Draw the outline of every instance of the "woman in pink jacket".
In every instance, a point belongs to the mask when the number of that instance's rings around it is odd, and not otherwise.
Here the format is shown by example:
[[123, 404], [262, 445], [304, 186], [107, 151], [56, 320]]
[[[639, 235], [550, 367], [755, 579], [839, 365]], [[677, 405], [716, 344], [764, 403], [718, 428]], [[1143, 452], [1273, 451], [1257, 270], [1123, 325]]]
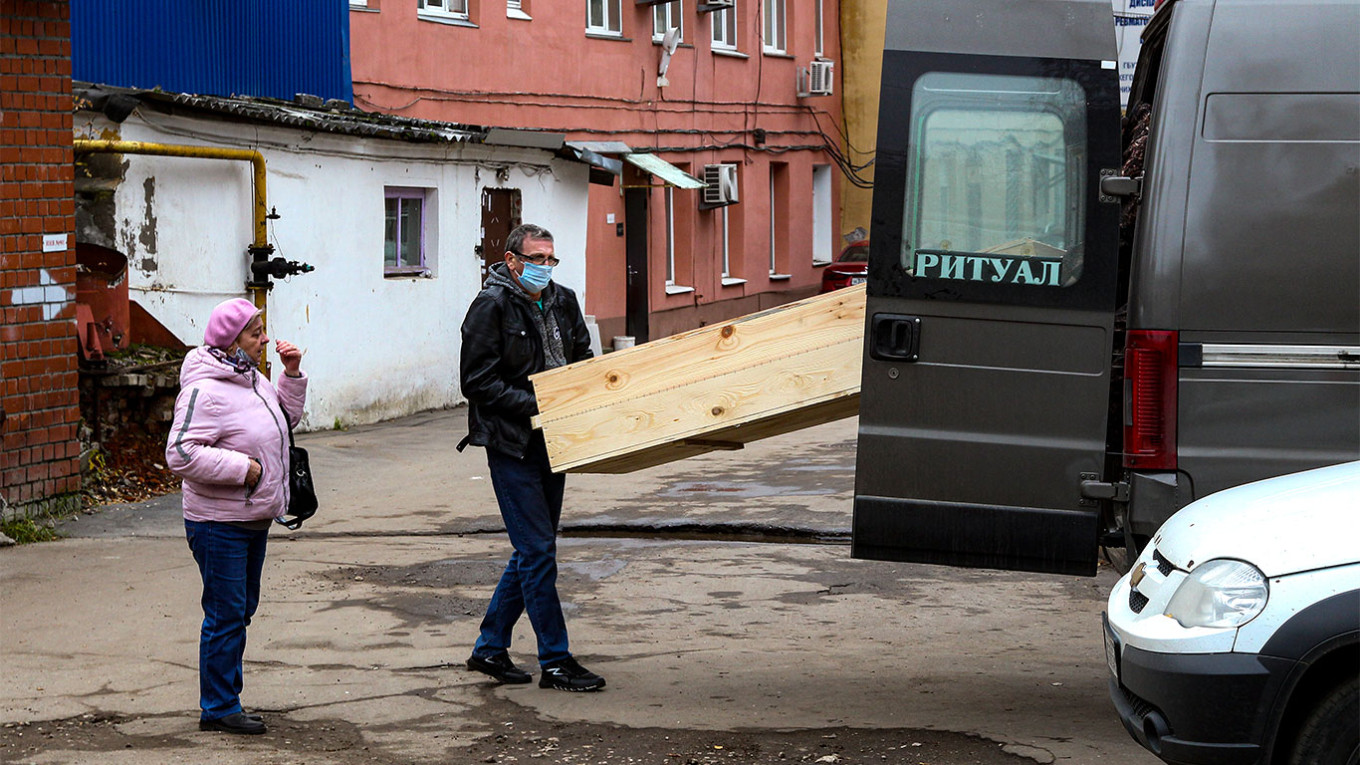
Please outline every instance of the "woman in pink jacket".
[[241, 734], [262, 734], [267, 729], [259, 715], [245, 714], [240, 702], [246, 629], [257, 607], [268, 532], [273, 521], [285, 514], [288, 503], [289, 430], [302, 416], [308, 380], [299, 369], [302, 354], [292, 344], [279, 340], [276, 349], [285, 370], [276, 387], [257, 370], [269, 344], [260, 312], [249, 300], [238, 298], [220, 303], [212, 312], [205, 333], [205, 345], [191, 350], [183, 362], [173, 425], [166, 451], [169, 468], [183, 479], [183, 507], [188, 543], [201, 574], [203, 619], [199, 650], [201, 729]]

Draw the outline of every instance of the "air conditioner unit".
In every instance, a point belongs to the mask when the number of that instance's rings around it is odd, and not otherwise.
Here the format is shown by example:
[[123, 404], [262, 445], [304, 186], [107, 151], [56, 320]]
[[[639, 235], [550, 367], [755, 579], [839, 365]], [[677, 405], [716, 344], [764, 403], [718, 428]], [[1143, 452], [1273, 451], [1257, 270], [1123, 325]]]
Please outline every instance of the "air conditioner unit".
[[697, 6], [697, 12], [702, 13], [726, 9], [735, 8], [736, 0], [702, 0]]
[[702, 203], [706, 206], [721, 206], [739, 202], [737, 179], [737, 166], [733, 164], [710, 164], [704, 166], [704, 178], [705, 186], [702, 191]]
[[799, 69], [799, 94], [808, 96], [827, 95], [832, 95], [834, 87], [834, 62], [827, 60], [812, 60], [807, 69]]

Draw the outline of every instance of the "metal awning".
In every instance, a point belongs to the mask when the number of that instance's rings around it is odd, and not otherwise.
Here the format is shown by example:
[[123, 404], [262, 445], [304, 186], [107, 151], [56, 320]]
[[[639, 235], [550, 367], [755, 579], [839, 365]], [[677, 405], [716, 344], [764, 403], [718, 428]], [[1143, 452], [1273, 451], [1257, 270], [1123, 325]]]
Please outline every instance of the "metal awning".
[[588, 150], [601, 154], [627, 154], [632, 152], [632, 148], [622, 141], [582, 141], [570, 140], [565, 143], [571, 147]]
[[[622, 175], [622, 164], [620, 160], [607, 157], [600, 153], [577, 145], [572, 142], [567, 142], [565, 147], [573, 157], [592, 166], [592, 170], [599, 169], [615, 176]], [[612, 184], [612, 179], [607, 183]]]
[[565, 134], [559, 133], [497, 127], [489, 127], [483, 144], [545, 149], [554, 151], [561, 148], [565, 141]]
[[704, 188], [706, 184], [702, 181], [690, 175], [679, 168], [652, 154], [646, 153], [627, 153], [623, 158], [631, 164], [659, 178], [669, 185], [684, 189], [697, 189]]

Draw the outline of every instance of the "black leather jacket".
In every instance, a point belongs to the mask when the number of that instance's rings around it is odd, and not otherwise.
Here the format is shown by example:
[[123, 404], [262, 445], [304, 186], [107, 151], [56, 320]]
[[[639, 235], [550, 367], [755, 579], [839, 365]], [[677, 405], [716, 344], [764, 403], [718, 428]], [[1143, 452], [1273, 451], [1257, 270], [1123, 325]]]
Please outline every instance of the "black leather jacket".
[[[545, 369], [543, 342], [530, 311], [538, 310], [507, 273], [504, 263], [494, 265], [486, 286], [470, 305], [461, 329], [460, 385], [469, 402], [469, 435], [458, 445], [460, 450], [469, 443], [523, 458], [532, 433], [530, 418], [538, 412], [529, 376]], [[592, 357], [589, 334], [574, 291], [551, 281], [542, 294], [543, 311], [553, 312], [563, 336], [563, 347], [568, 363]]]

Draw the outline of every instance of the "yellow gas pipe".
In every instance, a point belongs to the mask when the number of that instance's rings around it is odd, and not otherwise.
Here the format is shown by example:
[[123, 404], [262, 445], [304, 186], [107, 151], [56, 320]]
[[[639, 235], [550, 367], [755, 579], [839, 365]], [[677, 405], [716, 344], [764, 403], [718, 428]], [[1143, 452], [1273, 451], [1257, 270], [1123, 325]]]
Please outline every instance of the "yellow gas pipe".
[[[269, 249], [267, 241], [266, 168], [262, 154], [256, 150], [97, 139], [75, 139], [72, 144], [76, 154], [107, 153], [152, 155], [249, 161], [253, 167], [253, 238], [252, 251], [265, 251]], [[250, 284], [254, 305], [261, 311], [262, 323], [265, 319], [267, 287]], [[261, 370], [268, 374], [268, 360], [262, 357], [260, 364]]]

